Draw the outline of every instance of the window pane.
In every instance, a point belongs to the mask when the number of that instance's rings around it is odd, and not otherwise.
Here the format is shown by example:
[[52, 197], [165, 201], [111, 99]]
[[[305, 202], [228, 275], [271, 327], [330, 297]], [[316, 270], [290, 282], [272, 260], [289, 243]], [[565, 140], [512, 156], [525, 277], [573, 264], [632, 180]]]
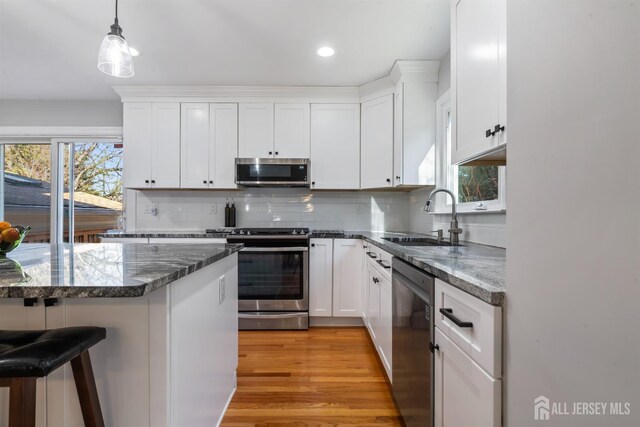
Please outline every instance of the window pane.
[[50, 145], [30, 144], [10, 144], [5, 146], [5, 157], [4, 168], [5, 172], [4, 187], [4, 219], [14, 225], [30, 226], [32, 229], [25, 239], [24, 242], [49, 242], [50, 237], [51, 175], [51, 167], [50, 163], [51, 149]]
[[459, 166], [457, 172], [458, 184], [457, 188], [458, 192], [458, 199], [459, 203], [472, 202], [489, 201], [498, 199], [498, 166]]
[[[110, 229], [115, 229], [120, 227], [123, 208], [122, 201], [123, 196], [122, 181], [122, 149], [120, 144], [93, 142], [95, 143], [76, 143], [67, 145], [65, 159], [65, 181], [64, 185], [65, 211], [65, 218], [64, 227], [65, 241], [69, 241], [69, 223], [68, 219], [70, 194], [69, 188], [71, 181], [73, 185], [74, 228], [72, 239], [76, 242], [99, 242], [98, 234]], [[69, 167], [70, 159], [69, 153], [73, 147], [73, 180], [70, 179], [71, 171]]]

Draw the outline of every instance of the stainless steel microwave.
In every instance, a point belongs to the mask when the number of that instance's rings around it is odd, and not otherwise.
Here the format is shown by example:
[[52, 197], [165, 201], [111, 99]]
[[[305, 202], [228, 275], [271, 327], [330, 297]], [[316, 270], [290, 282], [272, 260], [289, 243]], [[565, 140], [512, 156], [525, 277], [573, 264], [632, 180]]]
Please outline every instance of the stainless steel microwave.
[[244, 186], [275, 186], [298, 187], [310, 187], [310, 163], [309, 159], [244, 158], [236, 158], [235, 164], [236, 176], [236, 184]]

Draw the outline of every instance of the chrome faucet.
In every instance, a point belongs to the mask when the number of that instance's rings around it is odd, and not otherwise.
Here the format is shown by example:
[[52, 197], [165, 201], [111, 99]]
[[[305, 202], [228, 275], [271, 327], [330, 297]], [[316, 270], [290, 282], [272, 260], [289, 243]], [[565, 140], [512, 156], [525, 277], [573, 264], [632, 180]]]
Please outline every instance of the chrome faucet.
[[458, 225], [456, 207], [456, 198], [454, 194], [450, 191], [446, 189], [442, 188], [435, 188], [429, 195], [423, 209], [424, 211], [429, 212], [431, 207], [432, 199], [434, 195], [440, 192], [444, 192], [450, 195], [452, 200], [452, 215], [450, 224], [449, 235], [450, 244], [455, 245], [459, 244], [459, 239], [458, 235], [462, 233], [463, 231]]

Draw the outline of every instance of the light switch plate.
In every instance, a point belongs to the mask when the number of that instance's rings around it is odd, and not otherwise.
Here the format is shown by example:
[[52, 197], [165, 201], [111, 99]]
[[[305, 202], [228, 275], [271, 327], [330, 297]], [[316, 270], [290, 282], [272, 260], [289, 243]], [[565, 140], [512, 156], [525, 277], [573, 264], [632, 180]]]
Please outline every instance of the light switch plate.
[[365, 205], [363, 204], [356, 204], [356, 214], [359, 215], [363, 215], [365, 211]]

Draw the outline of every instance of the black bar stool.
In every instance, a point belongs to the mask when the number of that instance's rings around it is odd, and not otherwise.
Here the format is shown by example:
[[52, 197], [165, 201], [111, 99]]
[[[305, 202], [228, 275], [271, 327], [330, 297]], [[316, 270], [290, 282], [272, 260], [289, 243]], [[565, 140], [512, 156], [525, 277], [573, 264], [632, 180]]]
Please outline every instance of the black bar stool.
[[77, 390], [84, 421], [86, 427], [105, 427], [88, 350], [106, 337], [106, 329], [97, 327], [70, 327], [51, 330], [29, 331], [0, 331], [0, 387], [10, 387], [9, 427], [35, 427], [36, 383], [37, 378], [46, 376], [51, 372], [70, 361]]

